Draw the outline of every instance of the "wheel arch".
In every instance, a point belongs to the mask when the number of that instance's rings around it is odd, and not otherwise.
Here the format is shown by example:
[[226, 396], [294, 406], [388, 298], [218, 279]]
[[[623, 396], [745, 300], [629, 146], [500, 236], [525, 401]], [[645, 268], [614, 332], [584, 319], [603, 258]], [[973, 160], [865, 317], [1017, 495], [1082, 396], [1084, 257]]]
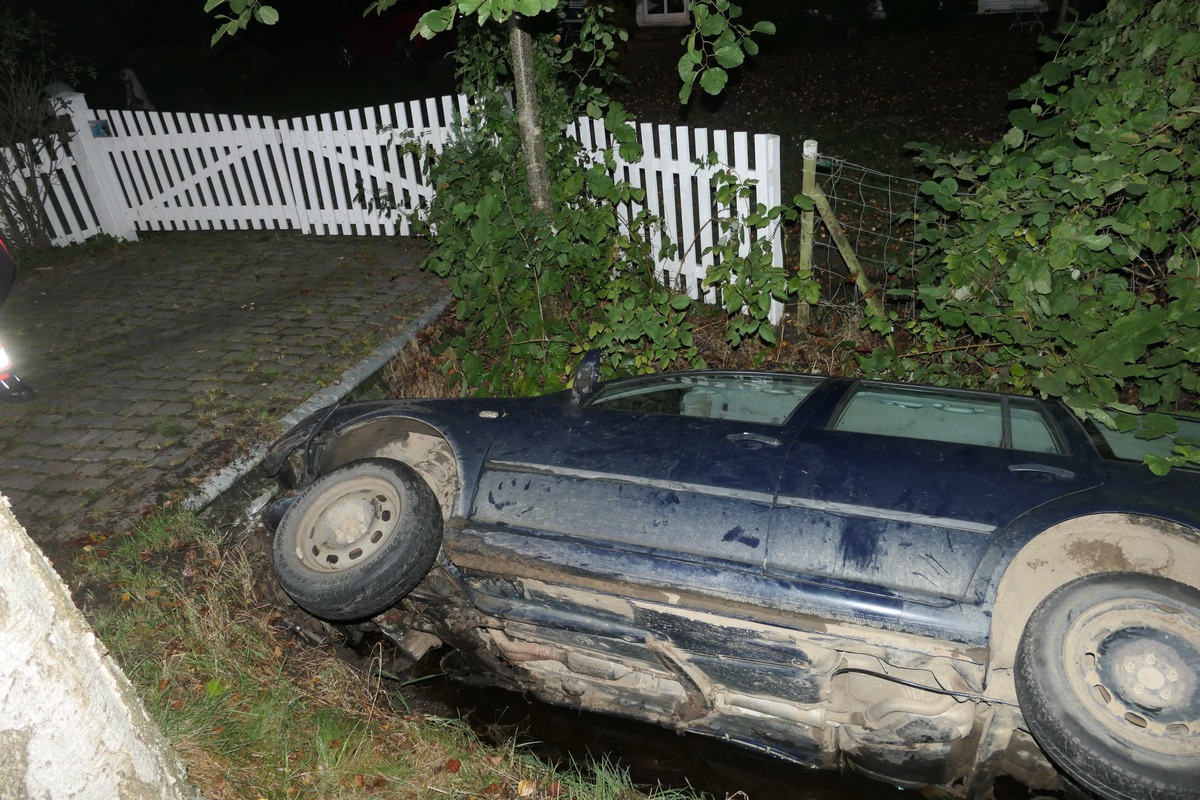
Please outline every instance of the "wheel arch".
[[1200, 530], [1172, 521], [1150, 516], [1115, 513], [1098, 513], [1073, 518], [1051, 526], [1026, 542], [1007, 565], [999, 582], [992, 607], [989, 666], [992, 670], [1013, 668], [1019, 642], [1027, 620], [1040, 603], [1056, 589], [1077, 578], [1113, 572], [1136, 572], [1161, 576], [1200, 589]]
[[317, 474], [324, 474], [344, 464], [368, 458], [383, 458], [406, 463], [416, 471], [431, 488], [441, 507], [443, 518], [448, 519], [458, 511], [457, 504], [463, 501], [462, 464], [454, 446], [444, 433], [428, 423], [408, 417], [387, 417], [368, 420], [339, 431], [322, 449]]

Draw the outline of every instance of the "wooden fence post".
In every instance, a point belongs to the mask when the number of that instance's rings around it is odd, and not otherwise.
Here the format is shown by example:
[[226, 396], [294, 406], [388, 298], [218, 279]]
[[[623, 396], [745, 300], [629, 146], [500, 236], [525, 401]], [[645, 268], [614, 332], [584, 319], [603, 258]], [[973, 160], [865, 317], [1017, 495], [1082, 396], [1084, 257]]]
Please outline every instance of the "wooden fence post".
[[[813, 267], [813, 253], [815, 213], [812, 209], [801, 212], [801, 239], [799, 259], [799, 269], [811, 271]], [[804, 140], [802, 152], [803, 161], [802, 180], [802, 192], [806, 197], [813, 198], [816, 188], [816, 175], [818, 144], [815, 140]], [[798, 330], [804, 331], [810, 322], [811, 308], [808, 303], [797, 302], [796, 323]]]
[[[871, 315], [879, 319], [886, 319], [886, 313], [880, 296], [863, 269], [852, 247], [825, 194], [815, 183], [816, 151], [816, 142], [808, 139], [804, 144], [806, 159], [803, 192], [813, 200], [857, 287], [861, 298], [866, 305]], [[812, 146], [813, 158], [811, 170], [807, 157], [810, 143]], [[887, 336], [889, 344], [893, 344], [890, 332]], [[811, 178], [812, 186], [808, 185]]]
[[[68, 92], [59, 96], [71, 119], [73, 132], [71, 138], [70, 151], [75, 160], [86, 191], [102, 231], [111, 236], [134, 241], [138, 239], [137, 233], [126, 203], [123, 199], [116, 175], [108, 161], [108, 151], [97, 139], [102, 121], [93, 119], [84, 96], [77, 92]], [[92, 125], [93, 121], [97, 123], [95, 130]]]

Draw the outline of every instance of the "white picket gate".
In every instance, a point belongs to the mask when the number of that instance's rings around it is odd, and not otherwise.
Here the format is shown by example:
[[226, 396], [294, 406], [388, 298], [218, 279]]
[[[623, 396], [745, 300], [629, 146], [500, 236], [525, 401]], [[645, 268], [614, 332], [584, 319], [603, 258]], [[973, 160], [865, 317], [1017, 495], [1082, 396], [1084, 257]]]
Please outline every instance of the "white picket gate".
[[[53, 166], [55, 216], [68, 208], [76, 218], [55, 224], [56, 244], [76, 242], [100, 232], [136, 240], [138, 230], [295, 229], [318, 235], [409, 235], [411, 217], [427, 207], [434, 191], [424, 179], [418, 160], [400, 140], [415, 140], [438, 150], [459, 131], [470, 110], [463, 95], [280, 120], [256, 116], [91, 110], [79, 93], [62, 96], [75, 128], [62, 164]], [[638, 163], [617, 162], [614, 177], [645, 189], [645, 201], [628, 209], [628, 220], [644, 208], [660, 220], [661, 230], [678, 254], [666, 261], [658, 235], [650, 239], [663, 268], [662, 279], [698, 298], [717, 301], [718, 291], [701, 286], [714, 258], [708, 251], [716, 241], [716, 218], [749, 211], [749, 203], [780, 204], [779, 137], [641, 124], [638, 129], [645, 155]], [[755, 197], [739, 209], [718, 208], [711, 189], [714, 171], [731, 170], [741, 178], [755, 181]], [[593, 153], [611, 144], [601, 122], [582, 118], [568, 131]], [[782, 268], [782, 233], [769, 231], [776, 265]], [[694, 162], [713, 151], [719, 163], [709, 169]]]
[[273, 120], [250, 116], [129, 111], [96, 111], [99, 124], [90, 126], [101, 136], [93, 136], [88, 144], [102, 157], [120, 189], [128, 220], [139, 230], [274, 228], [298, 228], [292, 181], [288, 179], [278, 129]]
[[288, 120], [280, 133], [303, 192], [298, 197], [303, 231], [313, 233], [377, 235], [410, 234], [410, 217], [427, 206], [433, 194], [412, 151], [401, 140], [407, 136], [440, 151], [468, 114], [467, 98], [461, 95]]

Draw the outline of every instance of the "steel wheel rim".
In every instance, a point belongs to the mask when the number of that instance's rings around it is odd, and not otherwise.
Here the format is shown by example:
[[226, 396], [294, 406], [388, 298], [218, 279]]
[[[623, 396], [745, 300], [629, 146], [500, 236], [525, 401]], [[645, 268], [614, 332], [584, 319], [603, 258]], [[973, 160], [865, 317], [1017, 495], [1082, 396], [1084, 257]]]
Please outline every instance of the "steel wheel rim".
[[1092, 606], [1072, 621], [1064, 639], [1063, 660], [1069, 688], [1086, 714], [1106, 730], [1132, 746], [1166, 756], [1200, 756], [1200, 698], [1196, 689], [1200, 664], [1200, 621], [1183, 609], [1164, 602], [1136, 599], [1116, 599]]
[[337, 492], [324, 495], [304, 512], [298, 523], [294, 550], [297, 558], [304, 567], [317, 572], [333, 573], [357, 568], [368, 562], [386, 546], [394, 533], [401, 509], [401, 500], [399, 490], [388, 481], [374, 477], [358, 477], [337, 484]]

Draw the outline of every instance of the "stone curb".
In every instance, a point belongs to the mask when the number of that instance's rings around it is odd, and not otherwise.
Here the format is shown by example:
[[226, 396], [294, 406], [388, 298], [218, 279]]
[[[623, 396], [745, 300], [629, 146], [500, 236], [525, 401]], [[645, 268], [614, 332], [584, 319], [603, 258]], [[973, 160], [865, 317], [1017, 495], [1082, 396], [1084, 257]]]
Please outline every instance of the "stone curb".
[[[321, 389], [294, 409], [278, 422], [279, 433], [285, 432], [311, 414], [345, 398], [372, 377], [392, 359], [420, 332], [434, 323], [447, 308], [451, 296], [447, 293], [424, 313], [401, 332], [375, 349], [371, 354], [345, 372], [336, 384]], [[260, 440], [249, 446], [248, 452], [203, 480], [199, 488], [183, 500], [183, 507], [193, 511], [202, 510], [244, 479], [261, 464], [272, 441]], [[247, 511], [247, 516], [253, 516], [272, 496], [272, 490], [253, 500]]]

